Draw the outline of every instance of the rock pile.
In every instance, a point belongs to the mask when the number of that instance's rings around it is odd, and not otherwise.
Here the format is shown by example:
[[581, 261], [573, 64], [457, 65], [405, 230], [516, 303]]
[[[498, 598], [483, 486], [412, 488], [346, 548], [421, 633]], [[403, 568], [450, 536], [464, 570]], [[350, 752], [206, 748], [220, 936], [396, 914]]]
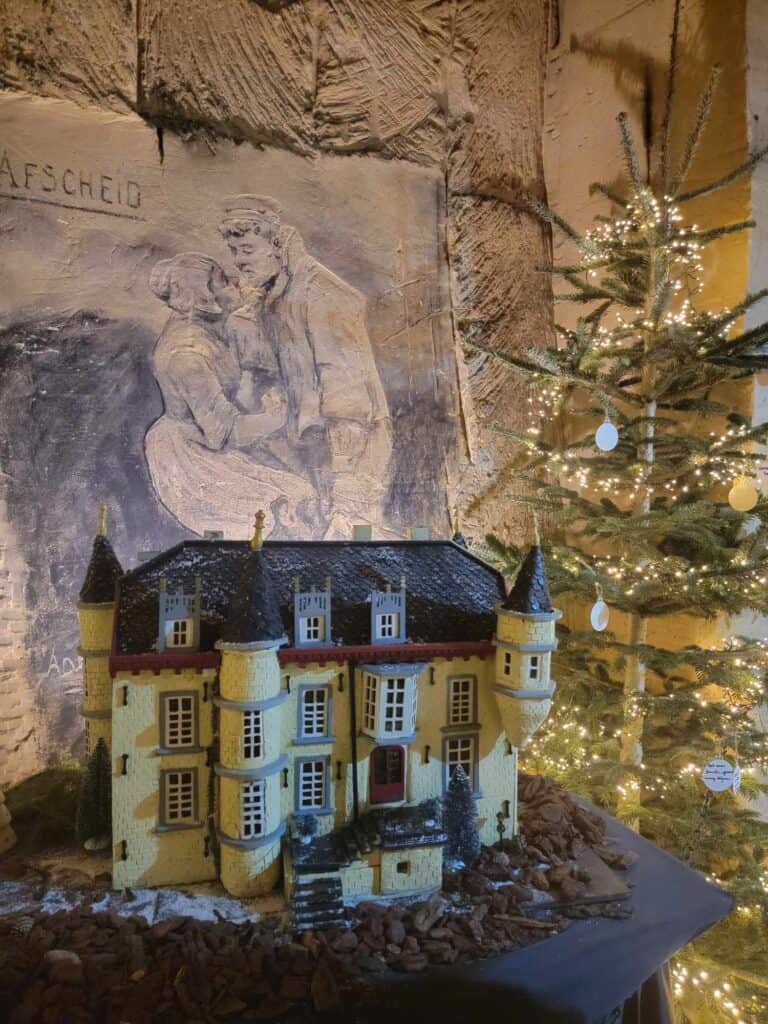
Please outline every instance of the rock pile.
[[82, 1022], [149, 1024], [154, 1021], [228, 1020], [271, 1020], [286, 1012], [294, 1003], [310, 1001], [318, 1011], [356, 1001], [359, 984], [337, 954], [321, 938], [306, 934], [301, 945], [269, 928], [223, 922], [202, 922], [189, 918], [170, 918], [149, 926], [143, 918], [72, 910], [46, 915], [8, 917], [0, 922], [0, 1019], [16, 1024], [78, 1024]]

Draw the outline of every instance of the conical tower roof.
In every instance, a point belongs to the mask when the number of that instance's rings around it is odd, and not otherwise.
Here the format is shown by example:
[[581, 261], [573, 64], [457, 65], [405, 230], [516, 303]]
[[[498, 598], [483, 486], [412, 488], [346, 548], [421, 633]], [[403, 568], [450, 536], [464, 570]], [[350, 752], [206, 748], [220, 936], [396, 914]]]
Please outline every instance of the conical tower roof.
[[84, 581], [79, 594], [79, 601], [90, 604], [111, 604], [115, 599], [116, 584], [123, 574], [121, 565], [106, 535], [106, 506], [101, 505], [99, 509], [99, 520], [97, 534], [93, 541], [92, 552]]
[[263, 552], [261, 548], [248, 551], [244, 568], [242, 584], [231, 605], [228, 621], [222, 631], [222, 640], [229, 643], [244, 644], [259, 642], [278, 641], [285, 637], [285, 631], [273, 582], [265, 561]]
[[528, 552], [519, 571], [513, 587], [502, 605], [502, 609], [523, 614], [545, 614], [554, 612], [550, 598], [543, 554], [539, 545], [535, 544]]

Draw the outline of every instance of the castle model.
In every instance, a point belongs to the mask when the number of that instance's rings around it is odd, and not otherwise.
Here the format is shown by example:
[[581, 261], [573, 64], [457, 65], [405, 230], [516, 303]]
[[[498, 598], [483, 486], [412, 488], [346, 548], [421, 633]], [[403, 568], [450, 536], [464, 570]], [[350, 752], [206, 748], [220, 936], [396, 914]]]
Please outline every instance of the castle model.
[[114, 887], [173, 884], [219, 879], [233, 896], [261, 896], [283, 882], [289, 897], [314, 881], [344, 897], [424, 893], [441, 886], [443, 833], [434, 806], [460, 764], [476, 796], [481, 840], [492, 843], [502, 823], [507, 837], [516, 834], [517, 753], [546, 717], [554, 688], [549, 671], [559, 613], [551, 605], [540, 546], [531, 547], [509, 594], [498, 571], [468, 551], [458, 533], [453, 540], [262, 541], [260, 513], [252, 541], [191, 539], [124, 573], [107, 538], [104, 507], [78, 606], [85, 680], [84, 712], [88, 750], [103, 738], [111, 754]]

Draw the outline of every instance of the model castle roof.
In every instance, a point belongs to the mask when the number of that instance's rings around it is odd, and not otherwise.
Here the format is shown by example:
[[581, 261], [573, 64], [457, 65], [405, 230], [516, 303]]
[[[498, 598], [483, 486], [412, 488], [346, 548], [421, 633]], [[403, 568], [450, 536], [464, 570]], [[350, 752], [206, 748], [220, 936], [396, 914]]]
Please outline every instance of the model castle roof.
[[112, 603], [115, 599], [115, 592], [117, 581], [123, 576], [123, 571], [119, 561], [108, 539], [103, 534], [99, 534], [94, 538], [91, 556], [84, 582], [79, 594], [80, 602], [94, 604]]
[[[241, 643], [276, 637], [279, 629], [274, 607], [279, 611], [280, 633], [294, 642], [294, 578], [298, 576], [302, 591], [321, 586], [330, 576], [334, 639], [345, 644], [370, 644], [370, 592], [398, 586], [405, 576], [408, 598], [408, 639], [417, 642], [453, 642], [457, 640], [491, 640], [496, 622], [494, 608], [505, 596], [503, 576], [487, 563], [451, 541], [267, 541], [259, 551], [253, 551], [248, 541], [186, 541], [134, 569], [122, 578], [116, 636], [116, 654], [151, 653], [156, 643], [160, 581], [166, 578], [168, 589], [190, 588], [195, 576], [201, 579], [201, 613], [200, 651], [212, 650], [219, 638]], [[270, 590], [269, 609], [257, 607]]]
[[539, 544], [535, 544], [529, 551], [524, 559], [513, 587], [502, 606], [506, 610], [524, 614], [533, 614], [552, 613], [553, 609], [550, 598], [543, 555]]

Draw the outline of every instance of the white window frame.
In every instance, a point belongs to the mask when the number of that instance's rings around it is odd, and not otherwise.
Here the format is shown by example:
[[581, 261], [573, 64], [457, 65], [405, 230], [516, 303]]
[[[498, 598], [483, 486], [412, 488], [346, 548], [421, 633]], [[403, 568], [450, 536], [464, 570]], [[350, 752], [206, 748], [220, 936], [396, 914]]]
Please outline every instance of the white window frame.
[[163, 825], [180, 825], [196, 822], [195, 813], [196, 795], [195, 791], [196, 777], [195, 769], [175, 769], [164, 772], [163, 795]]
[[325, 617], [321, 615], [311, 615], [307, 616], [302, 616], [299, 621], [300, 643], [317, 643], [322, 642], [325, 638]]
[[298, 766], [297, 799], [297, 811], [317, 811], [325, 809], [327, 805], [327, 784], [328, 762], [326, 758], [313, 758], [299, 761]]
[[301, 693], [300, 724], [300, 738], [321, 738], [329, 735], [329, 709], [330, 701], [329, 688], [325, 686], [309, 686], [302, 689]]
[[412, 736], [416, 730], [417, 702], [418, 689], [416, 676], [401, 676], [383, 677], [367, 674], [363, 707], [363, 731], [382, 741]]
[[503, 672], [504, 676], [512, 676], [512, 652], [508, 651], [504, 651], [503, 656]]
[[542, 659], [540, 655], [531, 655], [528, 660], [528, 680], [531, 682], [537, 682], [541, 679]]
[[[166, 644], [167, 648], [188, 648], [194, 646], [194, 618], [185, 618], [183, 619], [169, 619], [166, 623]], [[179, 638], [183, 636], [183, 642], [179, 642]]]
[[400, 613], [396, 611], [390, 611], [376, 614], [376, 640], [398, 638], [400, 634]]
[[475, 678], [471, 676], [460, 676], [449, 679], [449, 704], [448, 725], [468, 725], [473, 723], [475, 702]]
[[265, 780], [250, 780], [240, 785], [241, 838], [246, 839], [257, 838], [264, 835], [266, 831]]
[[461, 764], [464, 768], [469, 780], [470, 788], [474, 793], [476, 786], [476, 751], [477, 737], [473, 735], [462, 735], [447, 738], [445, 742], [445, 788], [449, 785], [452, 773], [456, 765]]
[[[164, 749], [188, 749], [196, 746], [197, 721], [196, 723], [197, 706], [196, 695], [192, 693], [178, 693], [170, 692], [162, 694], [162, 699], [164, 703], [162, 720], [163, 724], [162, 745]], [[173, 702], [178, 702], [178, 706], [174, 710], [171, 706]]]
[[247, 758], [260, 758], [263, 753], [263, 724], [262, 711], [258, 709], [251, 709], [243, 712], [242, 741], [242, 757]]

